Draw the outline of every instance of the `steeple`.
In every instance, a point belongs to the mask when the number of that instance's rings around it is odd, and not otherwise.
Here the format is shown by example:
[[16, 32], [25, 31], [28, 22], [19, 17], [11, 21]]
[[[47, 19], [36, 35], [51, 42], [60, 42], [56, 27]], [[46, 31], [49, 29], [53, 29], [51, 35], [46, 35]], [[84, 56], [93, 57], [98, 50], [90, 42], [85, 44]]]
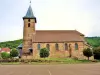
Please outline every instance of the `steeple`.
[[23, 18], [23, 24], [24, 22], [23, 31], [23, 46], [22, 51], [23, 55], [27, 54], [32, 55], [33, 54], [31, 49], [31, 52], [30, 50], [32, 47], [32, 41], [35, 34], [35, 28], [36, 18], [33, 13], [31, 5], [31, 1], [30, 4], [26, 14]]
[[30, 5], [25, 16], [24, 15], [23, 19], [35, 19], [35, 24], [36, 22], [36, 18], [33, 13], [31, 5]]

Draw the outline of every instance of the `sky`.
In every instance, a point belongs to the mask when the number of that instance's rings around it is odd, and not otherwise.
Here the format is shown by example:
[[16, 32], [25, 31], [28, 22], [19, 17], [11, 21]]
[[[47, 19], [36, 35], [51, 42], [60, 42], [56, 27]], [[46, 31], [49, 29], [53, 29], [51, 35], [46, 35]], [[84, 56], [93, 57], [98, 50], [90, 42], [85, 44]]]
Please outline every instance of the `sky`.
[[[37, 19], [36, 28], [36, 30], [76, 30], [82, 33], [86, 36], [91, 36], [89, 37], [96, 36], [100, 36], [100, 4], [100, 0], [31, 0], [31, 7], [32, 5], [33, 12]], [[22, 19], [25, 15], [27, 11], [30, 4], [30, 0], [0, 0], [0, 42], [21, 39], [23, 38], [23, 19]]]

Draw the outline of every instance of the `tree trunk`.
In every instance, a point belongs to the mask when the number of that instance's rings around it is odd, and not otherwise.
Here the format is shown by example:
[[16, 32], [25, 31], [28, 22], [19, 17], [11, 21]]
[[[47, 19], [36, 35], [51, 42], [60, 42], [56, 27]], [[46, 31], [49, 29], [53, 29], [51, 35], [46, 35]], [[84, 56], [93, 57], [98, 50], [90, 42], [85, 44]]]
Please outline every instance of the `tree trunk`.
[[89, 56], [88, 59], [89, 61]]

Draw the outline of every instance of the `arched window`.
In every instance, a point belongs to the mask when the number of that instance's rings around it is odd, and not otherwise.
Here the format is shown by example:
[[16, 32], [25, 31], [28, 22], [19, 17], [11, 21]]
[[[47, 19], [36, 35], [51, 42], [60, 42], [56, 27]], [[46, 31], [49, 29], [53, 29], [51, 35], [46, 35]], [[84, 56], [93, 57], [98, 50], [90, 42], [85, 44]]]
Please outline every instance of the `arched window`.
[[30, 27], [30, 23], [28, 23], [28, 27]]
[[30, 22], [30, 19], [28, 19], [28, 22]]
[[68, 46], [66, 42], [65, 45], [65, 50], [68, 50]]
[[38, 50], [40, 50], [41, 46], [39, 43], [37, 46]]
[[48, 44], [47, 43], [46, 47], [49, 51], [50, 49], [50, 45]]
[[59, 46], [56, 42], [55, 46], [56, 50], [59, 50]]
[[79, 44], [75, 43], [75, 50], [78, 50], [78, 45]]

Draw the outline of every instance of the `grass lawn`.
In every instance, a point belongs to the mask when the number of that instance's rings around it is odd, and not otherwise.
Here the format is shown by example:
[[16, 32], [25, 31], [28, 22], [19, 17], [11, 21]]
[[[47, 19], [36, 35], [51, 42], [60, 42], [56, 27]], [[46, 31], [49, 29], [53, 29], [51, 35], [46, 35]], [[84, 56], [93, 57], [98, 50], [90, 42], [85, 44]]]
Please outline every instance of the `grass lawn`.
[[[25, 62], [0, 62], [1, 65], [21, 65], [21, 64], [31, 64], [31, 65], [36, 65], [36, 64], [39, 64], [42, 65], [42, 64], [80, 64], [80, 63], [95, 63], [90, 60], [76, 60], [76, 59], [72, 59], [72, 58], [40, 58], [40, 59], [27, 59], [27, 60], [25, 60]], [[97, 61], [97, 62], [100, 62], [100, 61]], [[95, 62], [96, 63], [96, 62]]]
[[39, 65], [44, 64], [74, 64], [87, 63], [95, 63], [90, 60], [78, 60], [70, 58], [39, 58], [41, 59], [36, 59], [35, 62], [29, 62], [29, 64], [34, 64], [32, 65], [37, 64], [41, 64]]
[[20, 65], [20, 62], [1, 62], [0, 65]]

